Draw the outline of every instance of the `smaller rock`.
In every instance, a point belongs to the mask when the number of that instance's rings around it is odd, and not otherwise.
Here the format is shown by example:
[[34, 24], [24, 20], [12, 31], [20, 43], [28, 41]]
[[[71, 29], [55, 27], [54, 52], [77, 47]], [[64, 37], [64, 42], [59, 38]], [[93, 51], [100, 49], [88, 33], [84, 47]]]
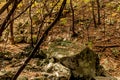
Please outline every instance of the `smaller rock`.
[[25, 76], [20, 76], [20, 78], [19, 76], [17, 80], [27, 80], [29, 79]]
[[45, 78], [43, 77], [33, 77], [29, 80], [45, 80]]
[[94, 78], [96, 79], [94, 80], [118, 80], [116, 78], [112, 77], [106, 77], [98, 76]]
[[11, 78], [13, 75], [14, 74], [10, 71], [2, 70], [0, 72], [0, 80], [11, 80]]
[[22, 35], [17, 35], [14, 37], [14, 41], [17, 43], [19, 43], [24, 42], [24, 36]]
[[49, 63], [48, 65], [44, 67], [44, 69], [46, 73], [41, 74], [47, 77], [47, 79], [52, 80], [69, 80], [69, 79], [71, 75], [70, 70], [59, 63]]

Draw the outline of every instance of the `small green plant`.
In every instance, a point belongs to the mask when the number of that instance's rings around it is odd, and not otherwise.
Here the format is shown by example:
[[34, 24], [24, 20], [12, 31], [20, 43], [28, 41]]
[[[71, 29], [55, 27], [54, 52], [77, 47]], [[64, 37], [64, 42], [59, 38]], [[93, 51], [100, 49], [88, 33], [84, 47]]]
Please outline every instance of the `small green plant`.
[[120, 5], [117, 7], [117, 11], [120, 12]]
[[[33, 35], [32, 38], [34, 45], [36, 43], [37, 39], [37, 35]], [[27, 39], [25, 40], [27, 43], [31, 43], [31, 36], [25, 38]]]
[[118, 49], [114, 48], [112, 50], [112, 54], [116, 57], [118, 57], [119, 53], [120, 54]]
[[106, 7], [108, 7], [110, 9], [115, 9], [116, 7], [116, 3], [112, 2], [108, 3], [107, 2]]
[[86, 43], [87, 47], [89, 47], [91, 50], [93, 47], [93, 43], [90, 41]]
[[62, 18], [60, 21], [61, 26], [62, 25], [65, 25], [67, 22], [66, 18]]
[[24, 41], [24, 36], [22, 35], [17, 35], [14, 37], [14, 41], [17, 43], [21, 43], [20, 42]]

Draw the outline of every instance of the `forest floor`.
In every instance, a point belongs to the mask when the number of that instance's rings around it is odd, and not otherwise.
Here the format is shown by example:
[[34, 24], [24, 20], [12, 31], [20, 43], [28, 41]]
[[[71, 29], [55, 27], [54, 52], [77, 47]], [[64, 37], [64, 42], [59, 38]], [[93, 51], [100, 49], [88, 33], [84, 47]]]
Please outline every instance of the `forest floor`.
[[[99, 55], [100, 59], [100, 63], [111, 76], [118, 77], [119, 79], [117, 80], [120, 80], [120, 19], [119, 21], [120, 17], [119, 12], [115, 11], [113, 11], [108, 8], [105, 12], [107, 17], [104, 20], [102, 17], [102, 24], [97, 27], [99, 28], [94, 28], [94, 26], [92, 22], [89, 26], [89, 29], [87, 30], [85, 25], [83, 24], [85, 23], [80, 20], [84, 13], [86, 17], [85, 16], [86, 23], [89, 18], [90, 18], [88, 14], [89, 13], [88, 11], [81, 13], [80, 10], [76, 10], [75, 13], [76, 13], [75, 18], [75, 31], [77, 32], [78, 36], [74, 38], [71, 38], [70, 26], [72, 25], [71, 15], [67, 15], [67, 18], [62, 18], [55, 26], [50, 32], [47, 38], [44, 42], [40, 47], [43, 52], [49, 56], [61, 57], [73, 55], [78, 53], [87, 46], [88, 46]], [[3, 58], [3, 60], [0, 55], [0, 71], [7, 72], [9, 71], [16, 72], [19, 68], [24, 62], [27, 57], [24, 57], [18, 58], [24, 50], [24, 48], [28, 46], [30, 44], [22, 43], [18, 43], [14, 45], [12, 45], [6, 42], [1, 42], [0, 45], [0, 52], [4, 52], [7, 58]], [[38, 58], [36, 59], [33, 58], [29, 63], [21, 75], [26, 76], [32, 78], [32, 77], [42, 75], [38, 72], [42, 69], [37, 66], [36, 66], [40, 60]], [[0, 73], [1, 75], [2, 73], [0, 72]], [[103, 16], [103, 11], [102, 14]], [[88, 23], [89, 25], [89, 20]], [[104, 23], [105, 21], [105, 25]]]
[[[106, 32], [107, 36], [104, 36], [104, 31], [101, 30], [102, 27], [96, 28], [98, 29], [91, 28], [90, 33], [89, 31], [90, 39], [92, 41], [87, 41], [87, 35], [86, 31], [81, 35], [84, 35], [84, 38], [81, 38], [81, 36], [79, 36], [75, 38], [69, 38], [65, 39], [64, 36], [71, 36], [68, 34], [64, 33], [56, 34], [56, 31], [58, 31], [58, 30], [52, 31], [52, 35], [47, 36], [50, 38], [51, 36], [53, 40], [53, 37], [58, 37], [58, 39], [50, 41], [48, 39], [48, 41], [46, 40], [41, 47], [41, 48], [45, 54], [46, 53], [49, 56], [62, 57], [67, 56], [74, 55], [78, 53], [88, 45], [90, 47], [98, 54], [100, 58], [100, 62], [101, 64], [110, 75], [116, 77], [120, 78], [120, 41], [119, 43], [120, 35], [120, 31], [119, 32], [116, 30], [120, 30], [120, 29], [120, 28], [116, 29], [114, 25], [114, 27], [107, 26], [109, 27], [106, 27]], [[6, 43], [0, 43], [0, 49], [3, 51], [11, 52], [7, 54], [12, 57], [12, 59], [4, 60], [4, 59], [0, 62], [1, 66], [1, 71], [3, 70], [7, 71], [11, 71], [16, 72], [17, 70], [23, 63], [27, 57], [22, 58], [22, 56], [20, 59], [16, 58], [16, 55], [20, 55], [22, 51], [23, 53], [24, 48], [28, 46], [30, 44], [20, 43], [13, 45]], [[40, 68], [35, 68], [37, 64], [39, 59], [35, 59], [33, 58], [29, 63], [27, 67], [22, 73], [21, 75], [23, 75], [29, 77], [38, 76], [42, 74], [35, 70]], [[68, 29], [67, 27], [66, 29]], [[61, 28], [62, 30], [62, 27]]]

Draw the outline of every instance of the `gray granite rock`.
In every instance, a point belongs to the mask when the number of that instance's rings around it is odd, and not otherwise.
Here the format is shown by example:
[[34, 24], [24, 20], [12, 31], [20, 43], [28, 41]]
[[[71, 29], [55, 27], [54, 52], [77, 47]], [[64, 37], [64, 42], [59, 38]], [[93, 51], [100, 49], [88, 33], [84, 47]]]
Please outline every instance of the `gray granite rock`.
[[65, 79], [68, 80], [69, 80], [70, 76], [71, 76], [70, 69], [69, 69], [65, 67], [59, 63], [50, 63], [43, 68], [45, 72], [42, 73], [42, 75], [46, 76], [48, 80], [60, 80], [64, 79], [65, 80]]

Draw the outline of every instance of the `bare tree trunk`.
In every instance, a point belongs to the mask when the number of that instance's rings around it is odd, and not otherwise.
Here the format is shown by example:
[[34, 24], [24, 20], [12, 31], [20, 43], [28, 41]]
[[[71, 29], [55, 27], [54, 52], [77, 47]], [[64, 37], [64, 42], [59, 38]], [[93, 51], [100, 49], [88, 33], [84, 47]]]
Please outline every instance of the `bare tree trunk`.
[[[12, 44], [16, 43], [14, 41], [14, 36], [13, 27], [14, 21], [12, 21], [10, 25], [10, 38], [11, 44]], [[11, 17], [11, 21], [14, 17], [14, 13]]]
[[[14, 19], [10, 24], [10, 29], [9, 27], [10, 33], [9, 31], [10, 38], [9, 39], [11, 44], [12, 44], [16, 43], [14, 41], [14, 34], [13, 29]], [[14, 17], [14, 13], [13, 13], [10, 18], [11, 21]], [[7, 11], [9, 14], [9, 8], [8, 6]], [[8, 2], [8, 0], [5, 1]], [[13, 7], [13, 4], [12, 5]]]
[[31, 14], [31, 6], [29, 9], [29, 16], [31, 25], [30, 23], [30, 28], [31, 32], [30, 30], [31, 38], [31, 43], [30, 43], [32, 48], [33, 46], [34, 48], [33, 43], [33, 22]]
[[58, 0], [54, 6], [52, 8], [47, 15], [41, 15], [43, 16], [43, 20], [42, 18], [41, 23], [39, 29], [38, 28], [37, 39], [36, 41], [37, 43], [40, 35], [40, 31], [43, 25], [44, 25], [44, 21], [46, 18], [47, 17], [51, 15], [52, 13], [52, 12], [56, 6], [60, 1], [61, 0]]
[[91, 1], [92, 9], [92, 14], [94, 23], [94, 27], [97, 28], [96, 19], [94, 8], [94, 1]]
[[98, 21], [98, 25], [102, 24], [101, 23], [100, 16], [100, 2], [99, 1], [101, 0], [96, 0], [97, 4], [97, 11]]
[[75, 31], [74, 17], [74, 11], [72, 3], [72, 0], [70, 0], [70, 5], [72, 12], [72, 24], [71, 28], [72, 32], [72, 37], [77, 37], [78, 36], [76, 32]]

